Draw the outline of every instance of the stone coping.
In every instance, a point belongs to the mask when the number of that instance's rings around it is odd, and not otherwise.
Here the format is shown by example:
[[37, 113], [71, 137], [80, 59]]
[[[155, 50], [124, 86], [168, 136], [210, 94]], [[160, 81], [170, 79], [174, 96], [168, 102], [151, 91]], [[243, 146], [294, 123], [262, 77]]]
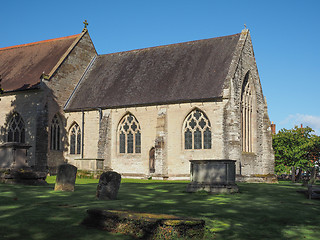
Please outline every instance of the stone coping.
[[231, 184], [211, 183], [202, 183], [192, 182], [187, 185], [187, 189], [186, 191], [191, 193], [194, 192], [204, 191], [208, 193], [209, 194], [226, 194], [235, 193], [239, 192], [239, 189], [237, 185], [235, 184]]
[[91, 160], [98, 161], [104, 161], [104, 159], [96, 158], [77, 158], [73, 160], [82, 161], [93, 161]]
[[178, 238], [185, 239], [202, 239], [204, 234], [205, 221], [199, 219], [180, 217], [172, 215], [163, 214], [145, 213], [117, 210], [87, 209], [88, 216], [83, 220], [82, 225], [89, 227], [92, 227], [116, 233], [120, 233], [133, 236], [134, 238], [141, 239], [174, 239]]
[[217, 162], [224, 163], [224, 162], [228, 163], [232, 162], [236, 162], [236, 160], [224, 159], [226, 160], [222, 159], [209, 159], [205, 160], [188, 160], [192, 163], [208, 163]]
[[45, 179], [48, 173], [44, 172], [30, 170], [20, 169], [0, 169], [0, 176], [4, 178], [12, 178], [19, 177], [23, 179], [37, 178], [41, 178]]
[[278, 180], [276, 175], [274, 174], [267, 174], [263, 175], [255, 174], [256, 175], [251, 175], [247, 176], [243, 175], [236, 175], [236, 181], [238, 182], [255, 183], [278, 183]]
[[46, 172], [45, 172], [29, 170], [30, 169], [0, 169], [0, 182], [5, 183], [19, 184], [32, 185], [45, 185], [48, 183], [45, 181], [47, 174]]
[[32, 146], [29, 145], [24, 143], [14, 142], [9, 142], [1, 144], [0, 143], [0, 148], [15, 148], [28, 149], [32, 147]]

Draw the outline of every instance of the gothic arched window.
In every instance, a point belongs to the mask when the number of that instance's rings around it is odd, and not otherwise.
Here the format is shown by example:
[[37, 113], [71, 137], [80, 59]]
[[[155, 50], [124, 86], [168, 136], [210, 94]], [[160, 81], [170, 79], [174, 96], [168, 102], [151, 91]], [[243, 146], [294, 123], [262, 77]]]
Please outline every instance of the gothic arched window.
[[119, 142], [119, 152], [122, 153], [141, 153], [141, 130], [140, 125], [138, 121], [133, 115], [129, 113], [129, 114], [125, 115], [121, 121], [120, 122], [118, 130]]
[[61, 150], [61, 136], [60, 121], [57, 115], [57, 113], [53, 118], [51, 124], [51, 140], [50, 149], [53, 150]]
[[69, 136], [70, 142], [70, 154], [80, 154], [81, 150], [81, 131], [79, 125], [76, 123], [74, 123], [70, 130]]
[[184, 135], [184, 148], [187, 149], [211, 149], [211, 125], [209, 120], [207, 116], [201, 111], [197, 109], [196, 109], [189, 113], [189, 114], [186, 118], [184, 125], [183, 131]]
[[7, 138], [7, 142], [14, 142], [25, 143], [25, 126], [24, 122], [22, 118], [19, 114], [15, 112], [10, 119], [8, 123]]
[[249, 72], [248, 72], [245, 77], [242, 88], [241, 103], [241, 125], [242, 147], [242, 151], [245, 152], [253, 152], [253, 147], [254, 143], [253, 139], [254, 135], [253, 131], [254, 117], [254, 104], [253, 106], [254, 100], [254, 93], [252, 85], [250, 81], [249, 80]]

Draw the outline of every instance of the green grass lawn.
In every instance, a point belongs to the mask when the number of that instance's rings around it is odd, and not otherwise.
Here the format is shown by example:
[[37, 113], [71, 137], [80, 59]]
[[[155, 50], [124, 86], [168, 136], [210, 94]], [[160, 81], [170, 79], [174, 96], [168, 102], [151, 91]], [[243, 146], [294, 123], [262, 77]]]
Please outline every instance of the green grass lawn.
[[67, 239], [86, 239], [90, 240], [107, 239], [132, 239], [128, 236], [118, 235], [94, 229], [88, 229], [80, 225], [81, 221], [85, 218], [87, 209], [96, 208], [139, 211], [143, 212], [173, 214], [179, 216], [186, 216], [204, 219], [206, 223], [206, 239], [320, 239], [320, 200], [308, 200], [303, 194], [296, 192], [301, 186], [285, 182], [278, 184], [254, 184], [238, 183], [240, 193], [229, 195], [209, 195], [202, 193], [191, 194], [185, 192], [187, 182], [183, 182], [122, 179], [117, 201], [100, 201], [95, 198], [96, 187], [98, 180], [90, 179], [77, 179], [75, 192], [53, 192], [55, 177], [48, 177], [48, 186], [31, 186], [0, 184], [0, 239], [19, 239], [23, 240], [32, 239], [54, 240]]

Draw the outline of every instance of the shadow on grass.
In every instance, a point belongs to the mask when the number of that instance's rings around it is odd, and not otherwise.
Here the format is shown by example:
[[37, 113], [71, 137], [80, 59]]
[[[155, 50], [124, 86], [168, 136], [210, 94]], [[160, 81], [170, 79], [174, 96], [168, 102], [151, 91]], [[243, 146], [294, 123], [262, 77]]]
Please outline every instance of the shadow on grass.
[[[118, 197], [132, 200], [124, 206], [132, 210], [147, 211], [162, 213], [166, 213], [184, 216], [190, 216], [205, 219], [210, 232], [214, 233], [216, 239], [319, 239], [320, 231], [318, 225], [320, 218], [319, 201], [308, 201], [304, 195], [299, 194], [295, 191], [301, 187], [286, 185], [252, 184], [239, 184], [241, 193], [230, 195], [205, 195], [184, 193], [186, 184], [157, 184], [140, 185], [125, 184], [122, 189], [122, 194]], [[130, 189], [135, 189], [134, 194]], [[309, 233], [311, 229], [314, 233]]]
[[99, 239], [130, 239], [130, 237], [112, 234], [93, 229], [87, 229], [79, 225], [86, 215], [86, 209], [91, 208], [126, 210], [155, 213], [161, 213], [205, 219], [207, 228], [206, 239], [317, 239], [320, 234], [319, 224], [320, 220], [320, 201], [310, 200], [295, 191], [301, 187], [284, 183], [275, 185], [263, 184], [239, 184], [240, 193], [229, 195], [209, 195], [201, 193], [192, 194], [185, 192], [187, 182], [181, 182], [123, 181], [118, 196], [118, 200], [112, 201], [98, 201], [95, 197], [97, 182], [82, 180], [82, 183], [91, 182], [87, 184], [76, 184], [75, 192], [53, 192], [54, 185], [42, 186], [0, 185], [0, 232], [3, 239], [88, 239], [92, 240]]

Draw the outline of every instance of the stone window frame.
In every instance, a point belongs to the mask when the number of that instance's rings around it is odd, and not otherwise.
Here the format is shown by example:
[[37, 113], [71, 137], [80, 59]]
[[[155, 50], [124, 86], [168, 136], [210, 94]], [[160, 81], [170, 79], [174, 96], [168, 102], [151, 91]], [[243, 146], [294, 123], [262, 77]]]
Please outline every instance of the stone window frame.
[[69, 130], [69, 154], [72, 155], [80, 155], [81, 153], [81, 129], [79, 125], [75, 122], [71, 125], [71, 126]]
[[6, 137], [7, 142], [12, 142], [25, 143], [25, 124], [23, 119], [21, 115], [17, 112], [13, 112], [10, 117], [7, 126], [7, 139]]
[[256, 148], [256, 144], [257, 116], [256, 97], [256, 93], [253, 80], [250, 71], [248, 71], [245, 76], [242, 86], [240, 108], [240, 114], [241, 122], [240, 120], [241, 128], [241, 148], [242, 152], [254, 153]]
[[[212, 129], [210, 121], [208, 117], [202, 109], [195, 108], [189, 112], [185, 118], [182, 129], [183, 143], [183, 149], [187, 151], [192, 150], [208, 150], [212, 149]], [[198, 117], [194, 114], [200, 114]], [[196, 142], [196, 139], [201, 140]], [[186, 134], [188, 131], [188, 137]]]
[[55, 114], [53, 118], [52, 119], [50, 129], [50, 150], [62, 151], [62, 135], [61, 120], [58, 114]]
[[139, 122], [137, 119], [132, 113], [128, 112], [121, 119], [118, 125], [117, 134], [117, 144], [118, 148], [117, 152], [122, 155], [129, 154], [141, 154], [141, 127]]

